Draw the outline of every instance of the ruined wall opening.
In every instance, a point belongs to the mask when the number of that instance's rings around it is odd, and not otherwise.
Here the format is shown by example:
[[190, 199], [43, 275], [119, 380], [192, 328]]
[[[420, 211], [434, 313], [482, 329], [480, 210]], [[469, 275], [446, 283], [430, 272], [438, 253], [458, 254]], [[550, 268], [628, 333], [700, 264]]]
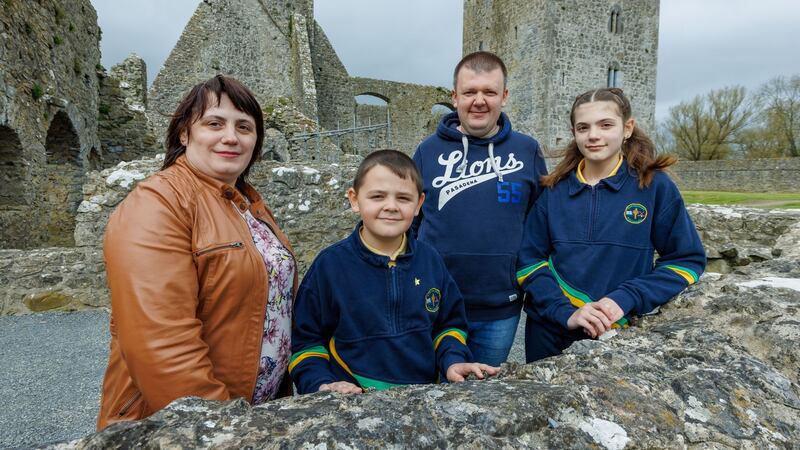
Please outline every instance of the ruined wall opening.
[[354, 131], [352, 137], [352, 144], [351, 153], [365, 155], [377, 149], [391, 147], [391, 134], [390, 99], [384, 95], [373, 92], [358, 93], [354, 98], [355, 102], [354, 106], [353, 123]]
[[59, 111], [53, 118], [47, 134], [45, 145], [46, 153], [46, 184], [44, 188], [44, 211], [47, 211], [46, 221], [47, 237], [46, 246], [74, 246], [75, 215], [79, 204], [82, 199], [82, 186], [84, 179], [84, 169], [80, 151], [80, 141], [71, 121], [65, 112]]
[[426, 125], [427, 134], [431, 134], [435, 133], [439, 123], [444, 116], [456, 110], [455, 109], [452, 104], [440, 102], [433, 105], [430, 110], [431, 116], [429, 120]]
[[22, 156], [22, 146], [16, 132], [11, 128], [4, 126], [0, 126], [0, 209], [5, 210], [15, 206], [21, 206], [25, 204], [24, 196], [25, 186], [25, 165]]

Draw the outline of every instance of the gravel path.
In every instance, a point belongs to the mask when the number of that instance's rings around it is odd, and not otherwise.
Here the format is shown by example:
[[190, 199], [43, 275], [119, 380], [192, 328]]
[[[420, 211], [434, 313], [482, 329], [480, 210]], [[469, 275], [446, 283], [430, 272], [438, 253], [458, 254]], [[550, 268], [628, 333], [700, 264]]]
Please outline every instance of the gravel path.
[[0, 411], [0, 448], [27, 446], [53, 441], [79, 438], [94, 431], [99, 402], [101, 380], [106, 363], [108, 339], [108, 314], [104, 311], [84, 311], [72, 313], [54, 313], [0, 317]]
[[[29, 446], [49, 442], [75, 439], [94, 432], [102, 379], [107, 360], [108, 334], [108, 313], [104, 311], [83, 311], [70, 313], [49, 313], [21, 316], [0, 316], [0, 420], [0, 448]], [[523, 338], [524, 322], [523, 316], [508, 361], [524, 362]]]

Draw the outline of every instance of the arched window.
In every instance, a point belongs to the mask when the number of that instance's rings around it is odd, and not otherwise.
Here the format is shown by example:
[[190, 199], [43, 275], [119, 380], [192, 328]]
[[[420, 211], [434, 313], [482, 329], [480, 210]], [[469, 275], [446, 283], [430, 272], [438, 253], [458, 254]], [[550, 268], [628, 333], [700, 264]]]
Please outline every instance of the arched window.
[[622, 88], [623, 76], [622, 72], [620, 69], [619, 63], [613, 62], [609, 64], [607, 72], [607, 87], [615, 87]]
[[622, 13], [622, 9], [619, 5], [615, 5], [610, 9], [610, 14], [608, 25], [608, 31], [613, 34], [618, 34], [622, 33], [622, 19], [621, 17]]
[[48, 239], [47, 246], [74, 246], [75, 217], [78, 206], [82, 199], [82, 186], [84, 179], [84, 170], [81, 153], [79, 137], [68, 115], [64, 111], [60, 111], [55, 114], [47, 133], [45, 146], [46, 154], [47, 193], [45, 210], [48, 215], [47, 222]]
[[24, 197], [25, 187], [25, 163], [22, 157], [22, 146], [16, 132], [11, 128], [4, 126], [0, 126], [0, 207], [5, 206], [17, 206], [25, 204]]

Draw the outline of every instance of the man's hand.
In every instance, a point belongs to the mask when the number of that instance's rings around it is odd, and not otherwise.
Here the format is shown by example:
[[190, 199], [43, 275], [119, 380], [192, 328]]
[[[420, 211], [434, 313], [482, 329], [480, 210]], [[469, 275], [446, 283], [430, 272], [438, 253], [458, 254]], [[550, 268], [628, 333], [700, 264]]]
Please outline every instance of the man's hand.
[[486, 375], [493, 376], [500, 372], [499, 368], [480, 363], [457, 363], [449, 366], [446, 375], [448, 381], [452, 383], [463, 382], [469, 374], [474, 374], [479, 379], [484, 379]]
[[590, 337], [595, 338], [607, 331], [611, 328], [612, 322], [606, 314], [605, 307], [596, 302], [589, 302], [577, 309], [569, 318], [567, 324], [568, 329], [573, 330], [582, 328]]
[[318, 392], [322, 392], [327, 391], [340, 393], [345, 394], [364, 393], [363, 389], [349, 382], [343, 381], [338, 381], [333, 383], [325, 384], [320, 385]]

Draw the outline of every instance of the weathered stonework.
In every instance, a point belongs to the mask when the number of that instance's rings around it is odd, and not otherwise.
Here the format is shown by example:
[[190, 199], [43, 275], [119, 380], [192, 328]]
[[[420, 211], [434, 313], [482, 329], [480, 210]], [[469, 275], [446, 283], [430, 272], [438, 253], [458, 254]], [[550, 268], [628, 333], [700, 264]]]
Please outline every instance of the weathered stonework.
[[795, 345], [800, 336], [800, 260], [780, 257], [726, 275], [710, 274], [661, 309], [659, 314], [638, 319], [631, 328], [606, 334], [602, 339], [578, 341], [560, 356], [525, 365], [505, 364], [497, 379], [450, 385], [417, 385], [357, 395], [321, 393], [277, 400], [253, 408], [243, 401], [217, 402], [191, 398], [178, 400], [146, 420], [113, 425], [102, 432], [52, 447], [62, 449], [107, 448], [477, 448], [593, 448], [616, 450], [627, 448], [708, 449], [794, 449], [800, 441], [800, 349]]
[[[70, 302], [56, 305], [53, 309], [66, 310], [109, 305], [101, 253], [102, 238], [109, 215], [137, 183], [156, 172], [163, 162], [163, 155], [152, 158], [120, 163], [116, 167], [89, 173], [83, 188], [83, 199], [77, 210], [74, 238], [76, 249], [53, 248], [31, 253], [17, 250], [9, 250], [0, 255], [7, 258], [6, 279], [0, 281], [0, 314], [17, 314], [37, 312], [26, 303], [27, 299], [59, 291], [70, 297]], [[264, 197], [296, 251], [301, 276], [320, 250], [348, 235], [359, 218], [350, 208], [345, 197], [360, 159], [343, 156], [339, 164], [330, 164], [324, 161], [286, 162], [263, 160], [252, 167], [250, 181]], [[753, 209], [690, 205], [689, 209], [704, 243], [709, 260], [709, 271], [724, 273], [741, 270], [751, 264], [779, 258], [800, 258], [800, 210], [768, 211]], [[280, 146], [280, 132], [273, 131], [274, 138]], [[41, 282], [32, 283], [31, 274], [35, 274]], [[65, 258], [75, 263], [64, 263]]]
[[90, 161], [93, 170], [114, 166], [122, 161], [129, 161], [149, 156], [153, 156], [161, 151], [155, 138], [149, 130], [144, 108], [147, 103], [146, 92], [146, 67], [143, 60], [135, 55], [130, 55], [125, 61], [112, 67], [109, 74], [99, 71], [100, 92], [98, 114], [98, 134], [103, 151], [99, 162]]
[[155, 137], [163, 139], [168, 121], [168, 114], [172, 113], [183, 95], [194, 85], [220, 73], [231, 75], [241, 81], [253, 91], [262, 104], [275, 97], [292, 98], [294, 92], [291, 55], [289, 9], [271, 9], [259, 0], [207, 0], [199, 3], [197, 9], [185, 28], [182, 35], [153, 82], [148, 97], [147, 113]]
[[675, 179], [680, 188], [684, 190], [726, 191], [741, 192], [789, 192], [800, 193], [800, 158], [785, 158], [781, 159], [702, 161], [681, 161], [670, 169], [676, 174]]
[[[441, 87], [427, 86], [373, 79], [354, 77], [352, 81], [352, 93], [353, 97], [360, 95], [370, 95], [386, 100], [389, 113], [389, 119], [391, 123], [391, 147], [402, 151], [410, 155], [414, 152], [417, 146], [430, 132], [430, 122], [434, 115], [430, 109], [437, 104], [446, 104], [451, 105], [451, 95], [449, 90]], [[383, 123], [387, 121], [384, 109], [368, 113], [367, 117], [371, 118], [374, 123]], [[358, 125], [367, 125], [367, 120], [363, 117], [358, 117]], [[359, 105], [360, 109], [366, 105]]]
[[88, 0], [69, 2], [46, 0], [35, 2], [7, 0], [0, 12], [0, 136], [0, 248], [28, 248], [46, 245], [72, 245], [75, 209], [80, 201], [80, 187], [90, 159], [98, 157], [100, 149], [97, 131], [98, 83], [95, 72], [100, 60], [99, 44], [100, 32], [97, 24], [95, 11]]
[[[658, 0], [609, 0], [589, 2], [574, 0], [464, 0], [463, 53], [483, 50], [495, 52], [505, 60], [509, 71], [508, 87], [510, 95], [506, 110], [516, 128], [537, 138], [546, 149], [553, 149], [566, 145], [571, 138], [569, 131], [569, 112], [575, 96], [590, 89], [607, 86], [609, 68], [617, 68], [622, 79], [620, 85], [631, 100], [633, 112], [639, 124], [647, 131], [652, 131], [654, 124], [659, 5]], [[618, 33], [609, 30], [613, 11], [619, 12]]]

